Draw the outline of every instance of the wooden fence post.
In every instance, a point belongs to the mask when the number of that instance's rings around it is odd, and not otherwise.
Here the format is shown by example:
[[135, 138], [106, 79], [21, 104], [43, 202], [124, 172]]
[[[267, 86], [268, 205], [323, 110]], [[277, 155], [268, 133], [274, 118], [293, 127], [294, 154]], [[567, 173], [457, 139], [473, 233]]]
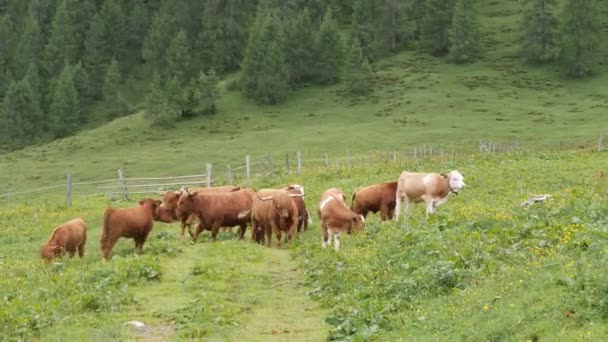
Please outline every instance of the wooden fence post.
[[603, 147], [603, 135], [600, 134], [598, 142], [598, 152], [601, 152]]
[[417, 146], [414, 146], [414, 154], [413, 152], [414, 156], [414, 159], [417, 159]]
[[432, 156], [433, 154], [433, 148], [431, 144], [429, 147], [429, 155]]
[[233, 183], [233, 179], [232, 170], [230, 165], [227, 165], [227, 183], [228, 185], [232, 185]]
[[339, 162], [337, 158], [335, 160], [335, 169], [338, 170], [339, 168]]
[[274, 175], [274, 164], [272, 155], [269, 151], [268, 157], [269, 167], [269, 171], [271, 176]]
[[210, 163], [206, 163], [206, 184], [208, 188], [211, 187], [212, 181], [212, 164]]
[[330, 167], [329, 166], [329, 162], [328, 153], [324, 153], [324, 163], [326, 168]]
[[396, 163], [397, 161], [397, 154], [396, 150], [393, 150], [393, 162]]
[[127, 198], [127, 191], [125, 175], [124, 169], [122, 167], [118, 169], [119, 182], [119, 186], [120, 186], [123, 198], [125, 201]]
[[297, 174], [300, 175], [302, 171], [302, 155], [300, 150], [298, 150], [297, 153]]
[[66, 204], [69, 208], [72, 204], [72, 181], [71, 174], [67, 174], [66, 181]]
[[286, 174], [286, 175], [290, 175], [289, 160], [289, 155], [287, 152], [285, 155]]
[[12, 194], [10, 191], [7, 196], [7, 205], [10, 205], [12, 200]]
[[251, 176], [250, 171], [251, 173], [250, 166], [250, 156], [248, 155], [246, 155], [246, 182], [247, 186], [251, 187]]

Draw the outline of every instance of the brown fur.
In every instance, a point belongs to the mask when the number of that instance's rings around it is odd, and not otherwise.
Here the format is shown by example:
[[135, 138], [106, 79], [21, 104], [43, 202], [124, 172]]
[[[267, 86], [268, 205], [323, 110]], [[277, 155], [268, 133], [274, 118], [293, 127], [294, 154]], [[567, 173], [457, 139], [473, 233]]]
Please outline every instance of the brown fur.
[[186, 213], [190, 216], [193, 215], [200, 220], [196, 230], [192, 237], [195, 242], [203, 229], [211, 231], [213, 239], [215, 240], [220, 227], [227, 227], [240, 226], [240, 238], [242, 239], [246, 231], [248, 221], [247, 218], [238, 216], [243, 212], [251, 209], [254, 192], [252, 189], [243, 188], [239, 190], [230, 192], [211, 193], [203, 192], [192, 193], [186, 192], [181, 196], [178, 203], [178, 207], [181, 212]]
[[396, 193], [398, 182], [395, 181], [376, 184], [361, 188], [354, 193], [352, 198], [351, 209], [355, 213], [360, 214], [366, 217], [369, 212], [375, 213], [380, 212], [380, 216], [382, 221], [390, 220], [392, 218], [396, 202]]
[[266, 235], [266, 242], [269, 247], [272, 245], [272, 234], [275, 234], [277, 241], [277, 246], [281, 248], [281, 240], [282, 232], [286, 232], [285, 242], [288, 242], [297, 233], [298, 217], [298, 208], [286, 190], [278, 189], [265, 189], [257, 191], [254, 197], [251, 213], [252, 231], [253, 229], [252, 237], [257, 243], [262, 243], [264, 236], [264, 231]]
[[46, 244], [43, 245], [40, 250], [41, 258], [49, 261], [55, 257], [59, 257], [67, 252], [71, 259], [78, 249], [78, 256], [83, 258], [85, 249], [87, 230], [87, 224], [80, 218], [75, 218], [60, 225], [55, 228]]
[[344, 200], [345, 197], [343, 192], [336, 188], [327, 189], [323, 194], [318, 210], [321, 222], [323, 240], [326, 244], [329, 239], [328, 229], [331, 229], [333, 234], [346, 232], [348, 234], [359, 231], [365, 226], [365, 221], [362, 215], [355, 213], [349, 209]]
[[135, 247], [138, 253], [142, 252], [143, 246], [149, 234], [153, 227], [153, 223], [157, 215], [157, 209], [161, 201], [150, 198], [147, 198], [140, 201], [138, 206], [127, 208], [107, 208], [104, 214], [104, 223], [101, 240], [101, 250], [103, 258], [107, 259], [113, 247], [120, 237], [133, 238], [135, 243]]
[[302, 195], [297, 197], [292, 197], [292, 200], [296, 206], [299, 214], [298, 223], [297, 229], [298, 233], [308, 228], [309, 216], [303, 196], [303, 194], [300, 188], [291, 185], [283, 188], [285, 190], [290, 194], [298, 195]]
[[[159, 221], [171, 223], [177, 220], [181, 221], [181, 232], [180, 237], [183, 238], [185, 234], [186, 228], [192, 237], [191, 229], [191, 225], [197, 216], [192, 213], [187, 213], [177, 207], [179, 199], [185, 191], [181, 190], [179, 191], [168, 191], [163, 194], [163, 203], [158, 210]], [[217, 193], [237, 191], [241, 188], [237, 186], [220, 186], [216, 187], [194, 188], [187, 190], [192, 193]]]

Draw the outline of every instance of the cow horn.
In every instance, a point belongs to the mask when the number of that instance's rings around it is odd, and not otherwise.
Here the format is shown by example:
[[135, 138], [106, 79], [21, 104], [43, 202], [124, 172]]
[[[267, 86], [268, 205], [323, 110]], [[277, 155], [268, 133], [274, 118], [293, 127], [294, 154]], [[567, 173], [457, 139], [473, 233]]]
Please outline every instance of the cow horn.
[[302, 194], [289, 194], [290, 197], [303, 197], [306, 195]]
[[188, 195], [192, 195], [192, 194], [188, 188], [184, 188], [186, 192]]

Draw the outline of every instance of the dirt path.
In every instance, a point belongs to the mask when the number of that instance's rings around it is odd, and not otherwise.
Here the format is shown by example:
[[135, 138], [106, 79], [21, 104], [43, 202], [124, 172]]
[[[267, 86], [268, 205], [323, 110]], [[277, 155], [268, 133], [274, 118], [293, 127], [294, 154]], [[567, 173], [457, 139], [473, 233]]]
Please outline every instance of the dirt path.
[[[171, 322], [171, 317], [179, 308], [189, 304], [200, 295], [186, 290], [188, 281], [192, 280], [192, 270], [195, 265], [203, 264], [210, 274], [226, 274], [223, 268], [228, 267], [234, 269], [236, 273], [230, 276], [227, 282], [218, 279], [220, 289], [226, 287], [241, 289], [224, 300], [229, 301], [255, 302], [235, 317], [236, 324], [219, 326], [202, 339], [210, 341], [318, 341], [326, 340], [328, 328], [324, 321], [326, 312], [307, 296], [302, 276], [288, 250], [271, 249], [240, 241], [224, 241], [213, 244], [209, 242], [200, 243], [194, 246], [184, 245], [180, 247], [183, 252], [177, 256], [162, 259], [164, 270], [162, 281], [137, 289], [135, 298], [138, 304], [124, 314], [125, 321], [134, 320], [144, 322], [150, 330], [143, 333], [134, 332], [133, 337], [138, 340], [174, 340], [179, 337], [179, 332]], [[212, 275], [209, 279], [209, 286], [212, 294], [215, 279]], [[222, 298], [214, 294], [214, 299]], [[222, 306], [221, 302], [212, 304]]]

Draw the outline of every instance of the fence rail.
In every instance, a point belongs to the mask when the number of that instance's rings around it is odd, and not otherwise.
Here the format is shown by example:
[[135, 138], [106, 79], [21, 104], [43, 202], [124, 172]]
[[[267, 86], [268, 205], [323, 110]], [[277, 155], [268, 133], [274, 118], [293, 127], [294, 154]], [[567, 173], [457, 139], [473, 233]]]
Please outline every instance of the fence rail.
[[[454, 151], [449, 152], [445, 149], [426, 144], [419, 146], [415, 146], [405, 149], [390, 149], [382, 151], [369, 151], [368, 153], [354, 154], [348, 149], [341, 155], [330, 156], [327, 152], [318, 157], [306, 159], [300, 150], [290, 153], [285, 153], [283, 168], [276, 163], [273, 153], [257, 157], [246, 155], [244, 159], [244, 164], [236, 166], [225, 164], [225, 171], [215, 172], [212, 163], [205, 163], [205, 173], [201, 174], [183, 175], [156, 177], [127, 177], [125, 168], [118, 169], [117, 178], [79, 182], [73, 182], [72, 174], [67, 174], [63, 184], [52, 185], [34, 189], [10, 191], [0, 194], [0, 199], [5, 199], [8, 205], [18, 197], [25, 194], [35, 194], [64, 188], [66, 205], [71, 206], [73, 199], [73, 192], [77, 192], [86, 197], [104, 195], [113, 198], [118, 195], [125, 199], [132, 194], [158, 194], [165, 189], [191, 185], [198, 185], [210, 187], [214, 184], [230, 184], [241, 183], [251, 187], [254, 177], [271, 177], [279, 175], [289, 175], [293, 173], [300, 175], [305, 171], [305, 167], [316, 166], [328, 169], [350, 168], [354, 165], [369, 165], [381, 163], [396, 163], [432, 157], [445, 161], [454, 158], [458, 153]], [[480, 141], [476, 152], [480, 155], [523, 151], [524, 147], [518, 143], [498, 143], [490, 141]], [[600, 135], [596, 143], [592, 140], [584, 146], [590, 150], [600, 152], [608, 150], [605, 140], [604, 135]], [[560, 142], [559, 149], [563, 149], [567, 146]]]

